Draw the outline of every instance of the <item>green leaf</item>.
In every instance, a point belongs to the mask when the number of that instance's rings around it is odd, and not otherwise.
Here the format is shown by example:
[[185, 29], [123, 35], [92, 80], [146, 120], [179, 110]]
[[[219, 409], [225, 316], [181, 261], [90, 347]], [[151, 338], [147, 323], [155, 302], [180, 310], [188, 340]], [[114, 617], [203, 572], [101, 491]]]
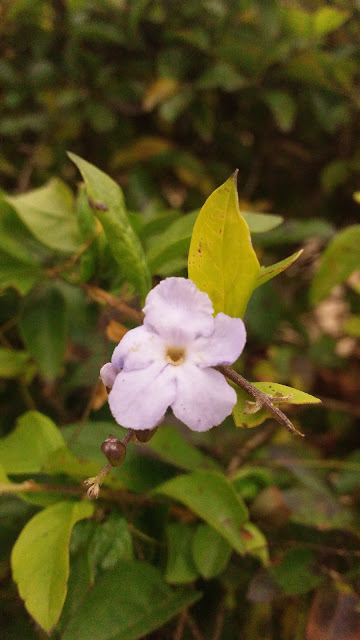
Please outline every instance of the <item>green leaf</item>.
[[345, 332], [350, 335], [355, 337], [358, 338], [360, 337], [360, 316], [356, 316], [352, 315], [345, 321], [342, 328], [344, 332]]
[[334, 235], [334, 227], [326, 221], [321, 219], [314, 218], [307, 220], [300, 220], [290, 219], [286, 220], [282, 226], [265, 234], [257, 235], [254, 240], [257, 246], [266, 247], [287, 244], [293, 244], [302, 242], [312, 237], [319, 237], [328, 241]]
[[[115, 477], [117, 483], [120, 483], [129, 490], [139, 493], [146, 492], [161, 484], [174, 474], [174, 469], [169, 465], [148, 455], [144, 455], [143, 446], [132, 446], [128, 448], [124, 464], [120, 467], [114, 468], [108, 478]], [[126, 430], [120, 427], [113, 422], [101, 422], [89, 421], [85, 425], [75, 442], [70, 445], [71, 449], [78, 457], [103, 465], [104, 458], [99, 445], [111, 433], [119, 439], [124, 437]], [[76, 426], [67, 426], [62, 429], [63, 436], [70, 440]]]
[[0, 261], [1, 265], [0, 276], [0, 290], [9, 287], [13, 287], [23, 295], [27, 293], [40, 279], [44, 277], [44, 272], [41, 263], [45, 256], [46, 251], [42, 245], [31, 235], [26, 227], [21, 221], [13, 208], [5, 200], [0, 200]]
[[8, 477], [2, 464], [0, 464], [0, 483], [3, 484], [10, 484], [10, 481]]
[[199, 592], [178, 590], [175, 591], [166, 585], [157, 569], [144, 562], [134, 560], [129, 562], [121, 561], [113, 568], [103, 574], [84, 600], [83, 605], [70, 622], [64, 633], [62, 640], [121, 640], [138, 640], [164, 624], [185, 608], [195, 603], [200, 597]]
[[0, 378], [15, 378], [21, 375], [26, 371], [28, 363], [30, 358], [30, 354], [25, 351], [14, 351], [16, 350], [0, 347]]
[[36, 361], [43, 376], [50, 381], [56, 380], [61, 368], [66, 345], [67, 325], [67, 312], [65, 300], [58, 287], [49, 285], [32, 293], [25, 301], [19, 325], [21, 335], [25, 345]]
[[335, 286], [344, 282], [355, 270], [360, 269], [360, 225], [354, 225], [346, 228], [338, 233], [331, 241], [321, 257], [320, 266], [313, 280], [310, 291], [310, 300], [312, 304], [317, 304], [329, 295]]
[[0, 200], [0, 250], [5, 253], [16, 262], [27, 266], [31, 269], [41, 269], [42, 262], [49, 258], [50, 253], [30, 232], [20, 219], [15, 210], [6, 200]]
[[313, 17], [313, 21], [315, 33], [320, 36], [325, 35], [334, 31], [344, 24], [348, 19], [350, 15], [349, 11], [341, 11], [334, 7], [320, 7], [315, 13]]
[[34, 516], [25, 526], [16, 542], [11, 555], [11, 562], [13, 577], [18, 586], [19, 592], [29, 613], [44, 630], [49, 632], [58, 621], [65, 600], [69, 573], [69, 544], [71, 532], [75, 523], [82, 519], [91, 517], [95, 508], [90, 501], [78, 503], [68, 502], [61, 502], [47, 508]]
[[215, 471], [196, 471], [190, 474], [179, 476], [170, 480], [159, 487], [154, 491], [183, 503], [220, 533], [238, 553], [243, 554], [245, 549], [243, 541], [239, 533], [239, 529], [248, 518], [247, 508], [238, 496], [231, 484], [224, 475]]
[[44, 276], [44, 272], [40, 267], [34, 266], [30, 266], [26, 263], [22, 263], [16, 260], [1, 250], [0, 251], [0, 261], [1, 265], [0, 276], [0, 290], [12, 287], [18, 291], [22, 295], [27, 294]]
[[161, 267], [168, 262], [173, 259], [187, 254], [190, 244], [191, 236], [198, 212], [193, 212], [182, 217], [170, 225], [164, 233], [155, 238], [147, 252], [147, 259], [151, 273], [159, 273], [161, 276]]
[[185, 438], [174, 426], [168, 425], [163, 425], [157, 431], [153, 438], [148, 442], [146, 446], [156, 453], [167, 462], [187, 471], [193, 471], [200, 468], [207, 469], [212, 469], [217, 468], [216, 462], [211, 458], [203, 454], [199, 449], [188, 442]]
[[0, 462], [8, 474], [16, 474], [35, 473], [41, 471], [43, 465], [51, 453], [65, 445], [62, 435], [51, 419], [36, 411], [29, 411], [18, 419], [16, 428], [7, 436], [0, 440]]
[[195, 224], [190, 247], [188, 264], [189, 278], [193, 280], [199, 289], [208, 293], [214, 305], [215, 313], [222, 311], [233, 317], [242, 317], [245, 311], [247, 303], [254, 288], [260, 267], [255, 253], [252, 246], [248, 227], [239, 210], [237, 190], [235, 182], [237, 174], [233, 175], [226, 182], [210, 195], [201, 210]]
[[301, 254], [302, 254], [303, 250], [301, 250], [293, 254], [287, 258], [273, 265], [265, 267], [261, 267], [256, 282], [256, 288], [260, 286], [266, 282], [270, 280], [285, 270], [294, 263]]
[[64, 182], [57, 178], [51, 180], [44, 186], [24, 194], [13, 196], [6, 196], [6, 200], [12, 205], [23, 222], [38, 240], [52, 249], [67, 253], [71, 253], [77, 250], [81, 244], [81, 241], [75, 214], [73, 194]]
[[192, 553], [192, 545], [194, 533], [194, 527], [189, 525], [178, 523], [174, 523], [166, 526], [166, 534], [168, 545], [168, 556], [165, 574], [166, 581], [172, 584], [186, 584], [195, 580], [199, 574], [194, 564]]
[[281, 216], [273, 214], [257, 213], [240, 210], [242, 216], [245, 220], [248, 226], [251, 233], [260, 233], [267, 232], [279, 226], [283, 222], [283, 218]]
[[232, 92], [245, 86], [248, 84], [246, 79], [240, 75], [234, 66], [225, 62], [220, 61], [213, 65], [209, 65], [209, 67], [197, 82], [196, 85], [198, 89], [203, 90], [218, 88], [228, 92]]
[[94, 572], [104, 571], [113, 567], [121, 560], [131, 561], [134, 555], [132, 541], [128, 525], [126, 519], [118, 516], [114, 512], [106, 521], [97, 527], [90, 542], [89, 551], [90, 563]]
[[285, 553], [281, 563], [277, 566], [269, 569], [270, 575], [287, 595], [296, 595], [305, 593], [319, 586], [325, 579], [325, 575], [317, 575], [312, 571], [312, 566], [315, 562], [315, 555], [312, 551], [307, 549], [297, 548], [289, 551]]
[[293, 127], [295, 121], [297, 105], [293, 97], [288, 92], [273, 90], [273, 91], [264, 91], [264, 98], [270, 109], [277, 125], [280, 130], [285, 133], [289, 132]]
[[[248, 401], [253, 402], [255, 399], [242, 389], [234, 385], [237, 395], [237, 402], [233, 410], [233, 414], [235, 425], [239, 427], [251, 428], [259, 425], [271, 416], [267, 410], [263, 408], [253, 413], [245, 413], [246, 405]], [[297, 405], [306, 404], [319, 404], [321, 401], [317, 398], [306, 393], [278, 383], [260, 382], [254, 382], [253, 385], [265, 394], [281, 398], [281, 395], [287, 396], [291, 394], [293, 396], [283, 401], [287, 404], [293, 404]]]
[[207, 524], [199, 524], [194, 536], [192, 549], [194, 562], [201, 576], [206, 579], [210, 579], [220, 574], [226, 567], [230, 559], [232, 551], [232, 546], [212, 527]]
[[246, 553], [253, 556], [258, 558], [262, 563], [266, 567], [269, 563], [269, 553], [267, 541], [264, 535], [257, 526], [250, 522], [244, 524], [241, 532], [245, 545], [246, 549]]
[[120, 186], [106, 174], [91, 164], [74, 154], [69, 152], [70, 159], [75, 163], [82, 175], [85, 182], [88, 196], [91, 200], [94, 213], [103, 226], [111, 250], [120, 267], [125, 280], [134, 285], [135, 289], [140, 292], [141, 296], [145, 297], [151, 285], [150, 275], [141, 244], [132, 227], [127, 216], [122, 192]]

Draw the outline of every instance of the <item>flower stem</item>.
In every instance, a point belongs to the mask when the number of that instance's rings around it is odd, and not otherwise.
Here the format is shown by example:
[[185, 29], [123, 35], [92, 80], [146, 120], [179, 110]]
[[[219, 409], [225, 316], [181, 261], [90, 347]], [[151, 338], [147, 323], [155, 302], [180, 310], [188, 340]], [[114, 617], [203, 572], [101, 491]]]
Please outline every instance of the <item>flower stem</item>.
[[238, 386], [243, 389], [261, 403], [261, 404], [275, 419], [279, 423], [285, 427], [290, 433], [302, 436], [304, 436], [304, 434], [298, 431], [284, 413], [277, 407], [273, 403], [270, 397], [261, 391], [233, 369], [226, 365], [221, 365], [215, 368]]
[[[90, 487], [87, 492], [88, 497], [93, 498], [97, 498], [99, 494], [100, 488], [105, 478], [114, 466], [118, 466], [122, 463], [125, 458], [126, 451], [126, 447], [134, 437], [135, 433], [134, 429], [129, 429], [123, 439], [120, 442], [111, 436], [108, 437], [111, 438], [123, 447], [123, 454], [120, 462], [117, 464], [111, 459], [100, 471], [97, 476], [86, 479], [83, 483]], [[103, 445], [107, 443], [109, 439], [107, 439]]]

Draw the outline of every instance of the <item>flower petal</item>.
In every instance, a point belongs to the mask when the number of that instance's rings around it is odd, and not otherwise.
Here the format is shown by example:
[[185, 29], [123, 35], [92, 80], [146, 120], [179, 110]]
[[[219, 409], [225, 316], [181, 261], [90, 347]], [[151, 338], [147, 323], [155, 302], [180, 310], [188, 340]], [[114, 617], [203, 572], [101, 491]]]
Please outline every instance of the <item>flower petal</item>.
[[214, 332], [207, 338], [201, 337], [194, 341], [188, 349], [189, 359], [195, 364], [200, 367], [206, 367], [234, 363], [242, 352], [246, 342], [246, 331], [243, 321], [239, 318], [233, 318], [221, 312], [216, 315]]
[[100, 377], [105, 386], [111, 388], [113, 387], [117, 374], [118, 376], [119, 370], [110, 363], [107, 363], [101, 368], [100, 373]]
[[194, 282], [184, 278], [172, 277], [164, 280], [148, 294], [144, 310], [145, 316], [144, 325], [154, 330], [166, 340], [174, 341], [181, 346], [189, 340], [201, 335], [206, 336], [210, 335], [214, 329], [213, 307], [209, 296], [198, 289]]
[[195, 431], [205, 431], [216, 425], [220, 424], [231, 412], [236, 402], [237, 397], [234, 389], [230, 387], [221, 373], [210, 368], [206, 369], [201, 369], [189, 363], [178, 367], [176, 373], [177, 387], [176, 398], [171, 406], [176, 417], [186, 424], [189, 428]]
[[122, 339], [119, 344], [114, 350], [111, 361], [116, 368], [128, 371], [143, 369], [149, 366], [156, 361], [165, 363], [165, 352], [166, 348], [164, 343], [160, 337], [143, 326], [141, 326], [127, 332]]
[[156, 363], [144, 369], [125, 372], [121, 371], [116, 378], [114, 385], [109, 395], [109, 406], [116, 421], [124, 427], [139, 430], [152, 429], [162, 420], [168, 407], [175, 400], [176, 386], [172, 366]]

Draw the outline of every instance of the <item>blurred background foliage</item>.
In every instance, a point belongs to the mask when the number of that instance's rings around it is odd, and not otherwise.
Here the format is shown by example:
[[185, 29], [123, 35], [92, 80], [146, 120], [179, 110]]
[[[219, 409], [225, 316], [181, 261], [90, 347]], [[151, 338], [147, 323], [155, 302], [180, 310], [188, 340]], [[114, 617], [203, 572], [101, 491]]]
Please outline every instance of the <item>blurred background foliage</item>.
[[[238, 167], [240, 206], [252, 228], [254, 245], [262, 264], [276, 263], [303, 246], [305, 252], [285, 274], [255, 291], [245, 317], [249, 338], [240, 369], [249, 379], [287, 384], [322, 397], [323, 408], [289, 409], [290, 418], [306, 433], [305, 441], [293, 440], [270, 422], [255, 430], [235, 429], [231, 422], [200, 436], [186, 432], [181, 440], [171, 425], [159, 431], [144, 452], [134, 445], [116, 478], [135, 498], [98, 501], [95, 520], [78, 523], [73, 531], [69, 595], [53, 638], [85, 640], [89, 610], [81, 607], [81, 594], [95, 583], [101, 638], [136, 638], [166, 623], [163, 629], [145, 637], [158, 638], [308, 640], [338, 636], [343, 640], [359, 638], [359, 553], [360, 446], [358, 434], [360, 375], [359, 184], [359, 116], [360, 6], [357, 1], [189, 0], [181, 3], [159, 0], [3, 0], [0, 9], [0, 172], [3, 197], [0, 202], [0, 399], [0, 434], [7, 437], [0, 460], [14, 482], [33, 477], [62, 486], [59, 497], [102, 464], [101, 442], [111, 432], [121, 435], [110, 416], [98, 371], [126, 330], [138, 323], [138, 289], [122, 275], [103, 229], [95, 219], [83, 188], [76, 192], [79, 175], [65, 153], [72, 150], [111, 175], [123, 188], [131, 226], [139, 237], [154, 284], [162, 276], [186, 274], [186, 257], [196, 213], [206, 197]], [[195, 515], [170, 504], [137, 498], [182, 471], [192, 472], [199, 467], [228, 470], [239, 498], [249, 507], [252, 522], [242, 532], [249, 554], [243, 558], [233, 553], [210, 525], [198, 524]], [[41, 497], [23, 493], [26, 499], [1, 497], [0, 618], [4, 640], [45, 638], [30, 620], [10, 578], [9, 552], [26, 521], [54, 498], [45, 490]], [[137, 635], [111, 635], [106, 601], [124, 602], [123, 571], [142, 593], [152, 621]], [[150, 580], [137, 565], [127, 574], [132, 556], [158, 566], [170, 585], [190, 585], [190, 597], [176, 601], [157, 575]], [[65, 457], [51, 455], [63, 441], [33, 412], [13, 431], [17, 418], [34, 408], [52, 418], [69, 444]], [[152, 590], [158, 588], [169, 607], [162, 618], [151, 610]], [[197, 598], [193, 585], [205, 595], [190, 612], [173, 617]], [[251, 219], [253, 212], [272, 212], [280, 218]], [[214, 549], [214, 558], [203, 554], [202, 549]]]

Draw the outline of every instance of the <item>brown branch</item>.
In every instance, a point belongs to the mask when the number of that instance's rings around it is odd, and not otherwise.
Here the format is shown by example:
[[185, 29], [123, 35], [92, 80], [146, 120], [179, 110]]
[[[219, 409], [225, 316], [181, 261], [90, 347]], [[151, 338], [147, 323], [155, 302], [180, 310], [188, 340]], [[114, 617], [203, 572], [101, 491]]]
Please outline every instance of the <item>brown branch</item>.
[[255, 450], [265, 444], [273, 435], [277, 427], [273, 424], [269, 424], [262, 429], [256, 432], [244, 445], [238, 452], [230, 461], [227, 472], [230, 477], [238, 469], [251, 454]]
[[82, 286], [93, 299], [97, 302], [108, 305], [116, 309], [138, 324], [142, 323], [144, 316], [142, 312], [132, 308], [124, 302], [119, 298], [111, 294], [96, 286], [82, 282]]
[[262, 407], [266, 409], [274, 418], [277, 422], [285, 427], [290, 433], [302, 436], [305, 435], [297, 430], [285, 414], [277, 407], [273, 403], [269, 396], [258, 389], [252, 384], [229, 366], [225, 365], [222, 365], [215, 368], [238, 386], [243, 389], [257, 400], [258, 400]]

